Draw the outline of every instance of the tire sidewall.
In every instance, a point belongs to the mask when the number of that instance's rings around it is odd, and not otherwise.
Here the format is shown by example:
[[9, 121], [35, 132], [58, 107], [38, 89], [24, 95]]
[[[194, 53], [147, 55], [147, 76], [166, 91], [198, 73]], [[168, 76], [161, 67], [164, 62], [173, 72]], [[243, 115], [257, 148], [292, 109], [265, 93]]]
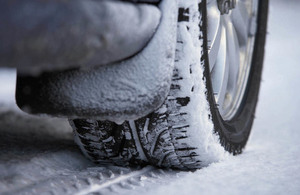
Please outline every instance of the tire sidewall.
[[[206, 84], [208, 91], [207, 95], [208, 101], [210, 105], [212, 117], [213, 122], [215, 126], [215, 131], [219, 134], [221, 143], [225, 148], [227, 150], [234, 153], [241, 153], [241, 150], [245, 145], [248, 139], [253, 123], [256, 106], [258, 99], [262, 70], [263, 66], [264, 52], [264, 48], [266, 36], [267, 27], [268, 5], [268, 0], [260, 0], [259, 3], [257, 23], [258, 25], [255, 41], [251, 67], [249, 78], [246, 89], [245, 94], [240, 107], [236, 115], [232, 119], [228, 121], [224, 121], [219, 113], [218, 108], [213, 93], [212, 86], [212, 82], [210, 78], [209, 66], [208, 57], [208, 52], [206, 52], [205, 57], [205, 68], [204, 75], [206, 79]], [[207, 32], [204, 32], [204, 43], [206, 44], [205, 48], [207, 48]], [[203, 12], [205, 12], [203, 15], [206, 17], [206, 6], [203, 6]], [[206, 18], [204, 20], [206, 23]]]

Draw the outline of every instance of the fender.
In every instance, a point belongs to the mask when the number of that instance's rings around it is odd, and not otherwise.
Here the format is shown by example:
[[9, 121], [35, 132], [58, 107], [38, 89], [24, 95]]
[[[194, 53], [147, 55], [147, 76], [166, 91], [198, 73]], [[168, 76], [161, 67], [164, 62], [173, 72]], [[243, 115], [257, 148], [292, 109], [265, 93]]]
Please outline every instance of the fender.
[[20, 73], [30, 75], [37, 75], [43, 72], [60, 71], [81, 67], [90, 68], [102, 65], [114, 63], [128, 58], [135, 55], [143, 49], [151, 39], [160, 22], [161, 13], [157, 6], [147, 3], [134, 3], [125, 1], [105, 0], [98, 1], [90, 0], [74, 0], [70, 1], [60, 0], [2, 0], [0, 3], [0, 16], [1, 20], [0, 31], [0, 66], [11, 67], [16, 67]]
[[108, 120], [120, 123], [125, 120], [131, 120], [139, 118], [150, 113], [159, 107], [164, 101], [169, 91], [174, 66], [175, 56], [176, 36], [177, 14], [177, 1], [171, 0], [163, 0], [159, 5], [162, 15], [161, 21], [155, 34], [146, 47], [139, 53], [133, 57], [124, 61], [117, 63], [100, 66], [96, 68], [84, 70], [70, 70], [62, 72], [58, 72], [44, 73], [37, 77], [18, 75], [17, 79], [16, 98], [17, 104], [22, 110], [31, 114], [44, 114], [57, 117], [76, 118], [90, 118], [100, 120]]

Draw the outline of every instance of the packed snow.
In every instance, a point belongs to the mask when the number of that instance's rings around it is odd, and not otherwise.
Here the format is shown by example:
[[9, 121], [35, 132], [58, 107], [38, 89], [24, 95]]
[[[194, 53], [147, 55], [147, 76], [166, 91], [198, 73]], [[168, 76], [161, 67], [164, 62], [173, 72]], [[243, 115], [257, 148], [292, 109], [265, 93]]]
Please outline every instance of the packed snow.
[[180, 139], [176, 140], [176, 148], [186, 147], [197, 148], [194, 152], [201, 155], [194, 158], [200, 161], [202, 166], [206, 166], [211, 163], [225, 158], [227, 154], [224, 149], [220, 144], [218, 136], [214, 133], [214, 129], [212, 119], [208, 117], [201, 117], [212, 115], [207, 101], [205, 82], [203, 79], [203, 66], [204, 61], [201, 61], [202, 45], [201, 39], [199, 42], [199, 37], [203, 37], [199, 32], [199, 24], [203, 16], [199, 14], [197, 1], [189, 0], [178, 0], [179, 7], [190, 10], [186, 16], [190, 17], [189, 22], [179, 22], [177, 30], [177, 42], [181, 43], [183, 44], [178, 44], [177, 48], [176, 57], [175, 67], [180, 75], [184, 79], [182, 79], [171, 84], [181, 86], [180, 91], [170, 92], [169, 98], [190, 96], [190, 100], [189, 104], [175, 112], [188, 113], [187, 121], [182, 123], [190, 124], [186, 131], [186, 139]]
[[[84, 158], [72, 141], [72, 132], [66, 120], [33, 117], [22, 113], [16, 107], [14, 103], [14, 88], [15, 74], [13, 70], [0, 70], [0, 193], [16, 194], [33, 189], [38, 189], [38, 186], [46, 185], [50, 188], [56, 189], [56, 185], [65, 185], [67, 189], [60, 192], [68, 194], [78, 191], [89, 183], [95, 189], [102, 189], [101, 185], [91, 184], [95, 177], [102, 178], [111, 178], [110, 182], [121, 183], [117, 186], [112, 186], [104, 194], [226, 194], [300, 194], [300, 131], [298, 125], [300, 117], [298, 110], [300, 106], [299, 90], [300, 76], [300, 51], [299, 47], [300, 41], [298, 34], [300, 25], [297, 21], [300, 17], [300, 3], [296, 1], [288, 1], [272, 0], [270, 8], [269, 26], [262, 86], [253, 130], [247, 147], [243, 154], [238, 156], [230, 156], [221, 161], [210, 165], [194, 172], [182, 172], [167, 170], [163, 173], [155, 168], [147, 167], [142, 172], [155, 171], [149, 176], [142, 175], [137, 179], [130, 178], [139, 174], [135, 168], [120, 168], [119, 173], [127, 175], [113, 180], [116, 174], [114, 168], [98, 167]], [[67, 183], [90, 177], [85, 183], [79, 182], [69, 187]], [[131, 183], [137, 183], [136, 188], [121, 182], [129, 177]], [[44, 192], [36, 190], [30, 193]], [[91, 175], [94, 173], [100, 174], [97, 176]], [[63, 184], [57, 184], [61, 179]]]

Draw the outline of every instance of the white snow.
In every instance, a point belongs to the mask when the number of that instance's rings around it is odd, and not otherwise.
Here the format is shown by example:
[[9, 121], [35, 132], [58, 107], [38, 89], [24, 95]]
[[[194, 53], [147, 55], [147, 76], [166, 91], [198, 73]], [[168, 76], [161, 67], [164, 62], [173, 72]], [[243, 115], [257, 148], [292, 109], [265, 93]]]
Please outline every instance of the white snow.
[[37, 101], [41, 101], [43, 94], [48, 94], [49, 105], [56, 111], [53, 113], [45, 113], [63, 117], [76, 118], [95, 118], [98, 120], [109, 120], [120, 124], [126, 120], [132, 119], [133, 120], [151, 113], [153, 109], [159, 107], [163, 102], [168, 93], [170, 87], [171, 77], [173, 73], [176, 41], [176, 30], [177, 18], [176, 5], [176, 1], [172, 0], [163, 0], [159, 6], [162, 14], [161, 20], [156, 32], [145, 48], [133, 57], [116, 63], [104, 65], [83, 71], [74, 70], [48, 76], [46, 81], [43, 81], [43, 87], [38, 93]]
[[[120, 194], [187, 194], [226, 194], [230, 195], [239, 194], [300, 194], [300, 129], [298, 125], [300, 118], [299, 110], [300, 106], [300, 90], [298, 86], [300, 82], [300, 39], [299, 35], [300, 27], [300, 11], [300, 1], [288, 1], [272, 0], [270, 8], [269, 30], [262, 87], [253, 131], [246, 149], [242, 155], [236, 156], [231, 156], [220, 162], [214, 163], [207, 167], [193, 172], [181, 172], [175, 177], [168, 174], [157, 179], [149, 178], [150, 182], [145, 183], [143, 187], [137, 187], [132, 191], [119, 191]], [[55, 173], [64, 174], [72, 174], [92, 165], [71, 147], [70, 151], [66, 150], [57, 153], [49, 154], [38, 153], [36, 157], [32, 158], [28, 156], [28, 161], [23, 162], [17, 159], [24, 159], [22, 154], [17, 153], [8, 160], [7, 154], [0, 153], [0, 188], [26, 185], [35, 182], [49, 173], [52, 177]], [[19, 118], [6, 119], [11, 116], [8, 114], [0, 116], [1, 125], [7, 124], [3, 120], [13, 123], [19, 123], [19, 129], [15, 135], [20, 132], [22, 125], [29, 128], [24, 130], [21, 135], [31, 136], [33, 132], [39, 130], [41, 134], [49, 135], [48, 131], [56, 128], [54, 137], [59, 138], [59, 130], [66, 128], [66, 123], [57, 119], [53, 122], [47, 124], [47, 128], [39, 128], [38, 119], [23, 120], [20, 114]], [[12, 106], [14, 102], [13, 95], [14, 73], [0, 70], [0, 110]], [[6, 136], [10, 133], [14, 133], [15, 129], [6, 129], [2, 125], [0, 129], [1, 137]], [[62, 134], [71, 133], [70, 128]], [[35, 168], [44, 165], [43, 169]], [[0, 147], [6, 148], [1, 142]], [[15, 140], [9, 137], [10, 141]], [[65, 159], [69, 159], [64, 164]], [[28, 121], [35, 124], [27, 123]], [[77, 166], [81, 168], [72, 167]]]
[[213, 120], [208, 117], [202, 117], [211, 115], [206, 95], [206, 85], [203, 79], [204, 66], [201, 60], [201, 54], [203, 53], [201, 40], [199, 40], [199, 22], [202, 20], [198, 10], [198, 4], [202, 1], [188, 0], [179, 0], [179, 7], [189, 9], [189, 13], [190, 21], [182, 22], [178, 23], [177, 36], [178, 36], [177, 41], [183, 43], [176, 57], [178, 61], [175, 63], [175, 67], [184, 79], [177, 81], [181, 88], [180, 92], [175, 92], [170, 95], [180, 97], [190, 96], [190, 102], [187, 106], [180, 109], [180, 112], [190, 113], [187, 123], [189, 127], [186, 133], [187, 138], [183, 140], [177, 140], [178, 145], [186, 146], [186, 143], [189, 143], [188, 147], [197, 148], [195, 151], [199, 156], [197, 160], [201, 161], [201, 166], [206, 166], [213, 162], [225, 159], [227, 154], [221, 145], [218, 137], [214, 132]]
[[178, 179], [169, 181], [169, 184], [153, 188], [147, 194], [254, 194], [300, 194], [300, 129], [298, 126], [300, 118], [299, 110], [300, 106], [300, 90], [298, 85], [300, 84], [300, 39], [299, 35], [300, 27], [300, 22], [298, 21], [300, 17], [300, 1], [282, 1], [276, 0], [270, 2], [269, 24], [262, 86], [260, 96], [256, 117], [251, 136], [246, 149], [242, 155], [231, 157], [221, 162], [212, 164], [206, 168], [190, 173], [183, 175]]

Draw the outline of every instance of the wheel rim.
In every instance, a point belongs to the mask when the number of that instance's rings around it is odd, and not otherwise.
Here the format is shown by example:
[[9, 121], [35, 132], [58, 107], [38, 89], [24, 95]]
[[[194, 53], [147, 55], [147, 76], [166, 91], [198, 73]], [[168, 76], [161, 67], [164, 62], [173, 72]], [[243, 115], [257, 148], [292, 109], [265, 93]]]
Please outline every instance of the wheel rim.
[[210, 72], [214, 96], [219, 112], [224, 120], [230, 120], [236, 115], [238, 111], [245, 93], [250, 70], [256, 31], [256, 22], [258, 7], [258, 0], [237, 0], [235, 8], [227, 14], [221, 15], [216, 0], [207, 0], [207, 9], [208, 39]]

